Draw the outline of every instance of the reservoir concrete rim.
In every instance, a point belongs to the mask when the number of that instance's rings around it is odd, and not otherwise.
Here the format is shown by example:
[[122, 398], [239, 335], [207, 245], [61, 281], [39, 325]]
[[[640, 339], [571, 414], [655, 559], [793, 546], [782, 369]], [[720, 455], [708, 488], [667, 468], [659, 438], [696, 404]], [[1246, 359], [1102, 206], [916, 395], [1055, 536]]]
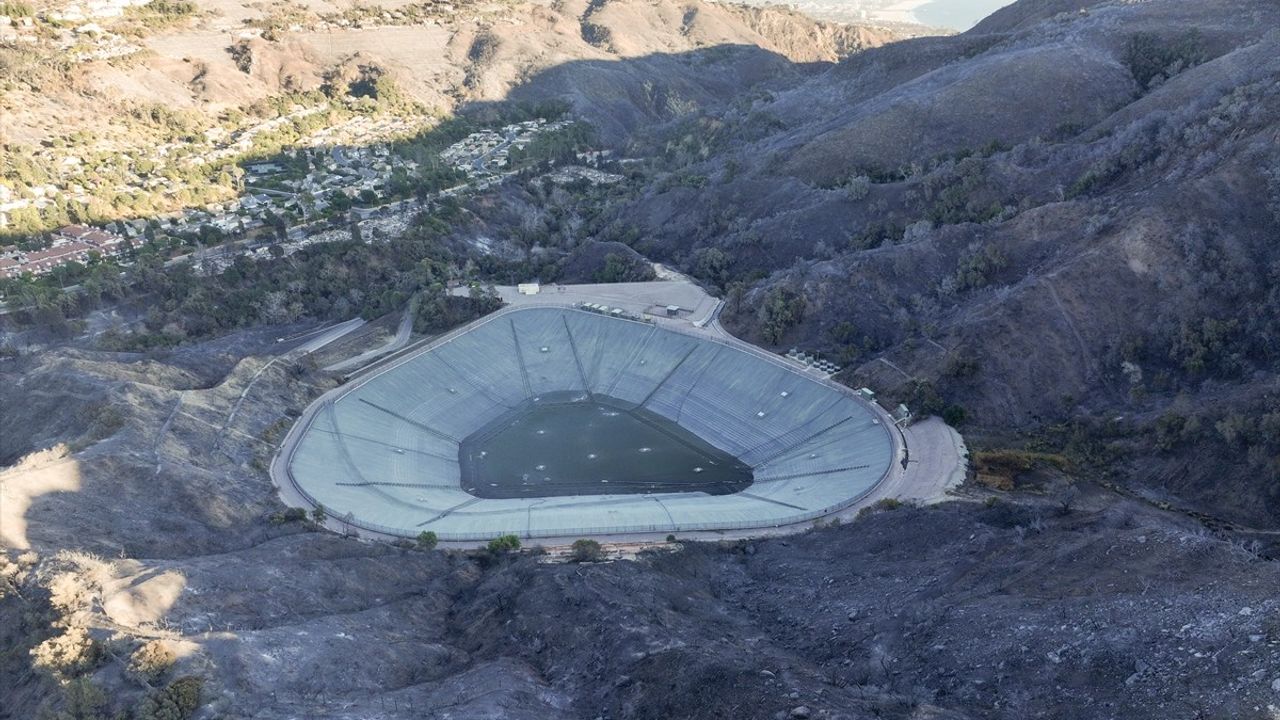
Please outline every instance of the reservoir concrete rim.
[[[843, 388], [806, 373], [782, 359], [735, 340], [560, 306], [509, 307], [442, 337], [314, 402], [288, 435], [271, 470], [312, 504], [319, 504], [351, 526], [387, 535], [411, 537], [430, 529], [444, 540], [479, 540], [509, 533], [531, 538], [775, 527], [805, 521], [849, 507], [889, 474], [901, 449], [886, 413]], [[479, 498], [465, 489], [460, 451], [468, 436], [534, 399], [578, 396], [598, 397], [664, 418], [750, 469], [751, 483], [721, 495], [674, 475], [647, 492], [546, 493], [536, 497]]]

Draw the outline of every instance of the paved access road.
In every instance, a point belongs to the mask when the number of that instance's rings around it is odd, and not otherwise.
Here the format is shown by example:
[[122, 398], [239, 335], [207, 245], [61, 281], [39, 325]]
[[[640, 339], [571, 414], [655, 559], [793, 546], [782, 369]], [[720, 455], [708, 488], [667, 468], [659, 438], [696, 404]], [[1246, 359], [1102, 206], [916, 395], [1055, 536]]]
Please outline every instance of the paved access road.
[[363, 326], [366, 321], [360, 318], [355, 318], [330, 327], [315, 337], [291, 350], [290, 353], [296, 355], [305, 355], [314, 352]]
[[217, 443], [220, 444], [228, 429], [234, 421], [247, 396], [259, 378], [266, 370], [279, 361], [299, 358], [316, 351], [328, 344], [337, 340], [364, 325], [366, 321], [360, 318], [355, 318], [319, 331], [314, 337], [282, 354], [272, 358], [257, 370], [241, 392], [228, 416], [219, 430]]
[[417, 302], [416, 297], [405, 310], [397, 329], [395, 336], [387, 343], [377, 348], [372, 349], [351, 358], [335, 363], [324, 368], [328, 372], [344, 372], [357, 369], [378, 358], [396, 351], [404, 347], [409, 341], [412, 331], [414, 317], [416, 313]]

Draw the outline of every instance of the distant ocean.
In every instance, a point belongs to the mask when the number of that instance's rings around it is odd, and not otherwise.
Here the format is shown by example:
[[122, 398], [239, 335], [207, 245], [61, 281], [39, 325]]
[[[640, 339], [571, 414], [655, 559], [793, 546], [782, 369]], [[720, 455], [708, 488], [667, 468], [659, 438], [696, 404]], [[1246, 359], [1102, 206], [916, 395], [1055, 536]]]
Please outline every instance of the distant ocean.
[[944, 27], [959, 30], [967, 30], [996, 10], [1010, 4], [1012, 0], [931, 0], [926, 3], [912, 9], [912, 14], [923, 24], [936, 27]]

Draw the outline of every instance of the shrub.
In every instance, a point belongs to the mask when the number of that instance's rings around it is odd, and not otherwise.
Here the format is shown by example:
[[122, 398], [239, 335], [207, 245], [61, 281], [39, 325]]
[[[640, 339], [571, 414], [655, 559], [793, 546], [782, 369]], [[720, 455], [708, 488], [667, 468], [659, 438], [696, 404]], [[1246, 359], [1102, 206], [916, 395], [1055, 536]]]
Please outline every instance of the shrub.
[[984, 157], [989, 157], [998, 153], [1010, 150], [1011, 146], [1007, 143], [999, 139], [993, 139], [979, 150], [979, 154]]
[[865, 224], [851, 235], [846, 243], [847, 248], [853, 250], [863, 250], [875, 248], [884, 245], [891, 245], [903, 239], [906, 234], [906, 228], [891, 222], [877, 221]]
[[285, 510], [272, 513], [268, 520], [274, 525], [280, 525], [288, 523], [305, 521], [307, 518], [307, 511], [303, 508], [292, 507]]
[[603, 559], [603, 552], [600, 543], [591, 539], [579, 539], [573, 543], [570, 557], [573, 562], [596, 562]]
[[475, 37], [468, 51], [468, 60], [474, 63], [481, 64], [488, 63], [496, 57], [500, 42], [498, 36], [489, 28], [483, 28]]
[[949, 378], [958, 380], [971, 378], [977, 375], [980, 369], [980, 364], [978, 360], [970, 356], [964, 355], [952, 356], [942, 371], [942, 376]]
[[941, 417], [951, 425], [949, 418], [963, 420], [964, 412], [962, 408], [947, 401], [939, 392], [934, 384], [925, 380], [913, 380], [905, 389], [902, 400], [918, 417], [933, 415]]
[[417, 537], [417, 546], [421, 549], [429, 551], [434, 549], [438, 544], [438, 537], [436, 533], [432, 531], [422, 531]]
[[1202, 34], [1195, 30], [1190, 30], [1172, 37], [1165, 37], [1156, 33], [1144, 32], [1136, 33], [1129, 38], [1122, 59], [1134, 78], [1144, 90], [1150, 89], [1183, 70], [1203, 62], [1208, 58]]
[[124, 14], [134, 25], [120, 27], [124, 32], [134, 35], [142, 35], [145, 29], [161, 29], [178, 23], [196, 14], [198, 9], [195, 3], [184, 0], [154, 0], [144, 5], [137, 5], [127, 8]]
[[1189, 375], [1194, 376], [1206, 373], [1216, 377], [1235, 377], [1245, 368], [1241, 358], [1243, 345], [1240, 319], [1234, 318], [1222, 320], [1210, 317], [1205, 317], [1197, 321], [1182, 321], [1169, 349], [1169, 359], [1180, 364], [1183, 370]]
[[175, 655], [163, 640], [151, 640], [134, 651], [129, 660], [128, 669], [130, 675], [147, 683], [154, 683], [162, 679], [169, 671], [176, 661]]
[[318, 524], [323, 524], [327, 518], [327, 513], [323, 505], [318, 505], [311, 511], [311, 515], [314, 522]]
[[1006, 491], [1013, 490], [1018, 476], [1039, 467], [1053, 467], [1063, 470], [1069, 469], [1069, 462], [1064, 456], [1056, 454], [1008, 449], [1005, 450], [978, 451], [973, 454], [973, 461], [977, 482], [994, 489]]
[[581, 35], [584, 40], [593, 46], [604, 49], [609, 49], [613, 41], [613, 37], [611, 29], [607, 26], [591, 22], [583, 22], [581, 25]]
[[860, 519], [879, 512], [893, 511], [905, 506], [907, 504], [896, 498], [882, 498], [874, 503], [859, 510], [856, 517]]
[[652, 268], [648, 263], [638, 259], [631, 258], [615, 253], [610, 253], [605, 256], [605, 265], [594, 274], [593, 280], [598, 283], [614, 283], [635, 282], [652, 280], [654, 276]]
[[973, 176], [947, 188], [940, 193], [936, 202], [929, 210], [930, 219], [940, 225], [950, 225], [968, 222], [985, 223], [998, 217], [1003, 211], [1003, 205], [997, 201], [983, 201], [981, 191], [981, 177]]
[[48, 639], [31, 649], [32, 665], [57, 677], [78, 675], [95, 667], [101, 657], [101, 647], [82, 627], [70, 627], [62, 634]]
[[[246, 74], [251, 72], [253, 64], [253, 57], [252, 50], [247, 40], [242, 40], [227, 48], [227, 51], [231, 56], [238, 70]], [[279, 247], [275, 245], [270, 247]]]
[[32, 6], [25, 2], [0, 2], [0, 15], [2, 15], [14, 18], [32, 17], [34, 13]]
[[984, 243], [977, 243], [969, 247], [959, 258], [956, 270], [944, 285], [942, 291], [945, 295], [986, 286], [994, 275], [1005, 269], [1009, 264], [1007, 259], [999, 249]]
[[1166, 452], [1173, 450], [1183, 440], [1183, 431], [1188, 425], [1186, 417], [1172, 411], [1168, 411], [1159, 417], [1155, 424], [1156, 447], [1160, 450]]
[[962, 424], [967, 417], [967, 413], [962, 406], [956, 404], [952, 404], [944, 408], [941, 416], [944, 422], [951, 426], [956, 427]]
[[510, 534], [501, 536], [490, 541], [487, 546], [487, 550], [492, 554], [503, 554], [518, 551], [521, 545], [519, 538], [515, 535]]
[[859, 201], [866, 198], [870, 191], [872, 183], [871, 179], [865, 175], [859, 175], [849, 179], [845, 186], [845, 191], [848, 198], [854, 201]]
[[789, 329], [799, 324], [803, 319], [806, 308], [805, 296], [789, 288], [780, 287], [772, 289], [761, 308], [762, 330], [765, 341], [770, 344], [778, 344]]
[[56, 720], [100, 720], [104, 715], [108, 700], [103, 690], [87, 678], [81, 677], [67, 683], [62, 690], [63, 709], [55, 715], [50, 716]]
[[901, 241], [904, 245], [925, 240], [932, 236], [934, 228], [932, 221], [928, 220], [921, 220], [910, 224], [903, 230]]
[[192, 676], [185, 676], [175, 680], [164, 688], [148, 695], [138, 707], [135, 713], [136, 720], [188, 720], [200, 705], [203, 680]]
[[730, 280], [730, 268], [733, 262], [733, 256], [718, 248], [712, 247], [704, 247], [696, 250], [692, 255], [690, 264], [691, 272], [697, 277], [709, 280], [723, 286]]
[[502, 301], [495, 296], [483, 292], [470, 297], [462, 297], [443, 294], [443, 290], [428, 292], [421, 298], [417, 307], [414, 322], [414, 331], [424, 333], [436, 333], [465, 323], [494, 311], [502, 306]]
[[87, 434], [95, 440], [104, 439], [111, 436], [125, 425], [125, 419], [119, 408], [108, 404], [104, 404], [95, 409], [92, 413], [92, 423]]
[[197, 7], [195, 3], [184, 0], [153, 0], [144, 6], [147, 10], [161, 15], [172, 16], [182, 16], [196, 13]]
[[1070, 485], [1057, 494], [1056, 500], [1058, 507], [1058, 511], [1060, 515], [1066, 515], [1070, 513], [1081, 496], [1081, 491], [1075, 485]]

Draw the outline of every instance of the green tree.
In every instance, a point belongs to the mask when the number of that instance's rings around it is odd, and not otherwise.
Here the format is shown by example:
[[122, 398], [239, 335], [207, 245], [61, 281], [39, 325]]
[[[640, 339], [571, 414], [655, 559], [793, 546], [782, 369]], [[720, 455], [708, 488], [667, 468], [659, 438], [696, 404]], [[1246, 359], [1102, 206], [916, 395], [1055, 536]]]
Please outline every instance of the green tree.
[[487, 546], [487, 550], [492, 554], [496, 555], [509, 553], [518, 551], [521, 546], [520, 540], [516, 535], [508, 534], [490, 540]]
[[992, 277], [1006, 268], [1009, 263], [1004, 254], [996, 247], [982, 243], [974, 243], [959, 258], [955, 272], [943, 281], [939, 291], [946, 297], [962, 291], [981, 288], [990, 283]]
[[422, 531], [417, 537], [417, 546], [421, 549], [429, 551], [434, 549], [438, 543], [438, 537], [436, 533], [432, 531]]
[[107, 698], [104, 692], [87, 677], [81, 677], [70, 681], [62, 689], [63, 708], [58, 712], [47, 717], [53, 720], [105, 720], [105, 711], [107, 704]]
[[603, 558], [603, 551], [599, 542], [591, 539], [578, 539], [572, 544], [570, 558], [575, 562], [597, 562]]
[[762, 308], [762, 332], [765, 340], [770, 344], [778, 344], [788, 330], [802, 321], [806, 307], [805, 297], [789, 288], [778, 287], [771, 291]]
[[200, 706], [203, 680], [192, 676], [185, 676], [176, 679], [164, 688], [148, 695], [138, 707], [134, 715], [137, 720], [188, 720]]
[[695, 276], [706, 279], [723, 286], [729, 278], [728, 270], [733, 261], [731, 256], [719, 248], [711, 247], [699, 248], [693, 255], [691, 270]]
[[1129, 38], [1124, 51], [1123, 59], [1134, 78], [1143, 89], [1149, 89], [1184, 70], [1207, 60], [1208, 56], [1203, 35], [1195, 29], [1171, 37], [1149, 32], [1137, 32]]

